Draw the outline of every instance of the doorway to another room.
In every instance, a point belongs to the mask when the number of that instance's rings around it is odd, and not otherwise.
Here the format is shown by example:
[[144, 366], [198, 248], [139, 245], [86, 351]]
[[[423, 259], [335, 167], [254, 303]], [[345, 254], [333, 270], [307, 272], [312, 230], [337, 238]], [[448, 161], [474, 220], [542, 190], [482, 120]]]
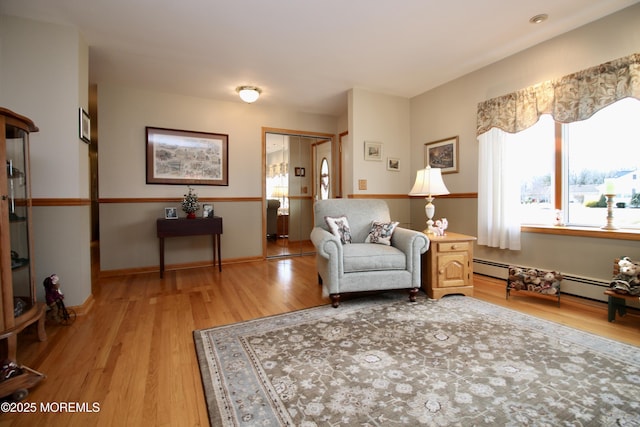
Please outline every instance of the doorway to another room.
[[332, 156], [334, 138], [332, 134], [268, 128], [263, 128], [263, 136], [264, 172], [263, 176], [264, 228], [264, 254], [268, 258], [309, 255], [316, 252], [309, 237], [314, 224], [313, 211], [313, 201], [323, 198], [336, 197], [333, 190], [334, 170]]

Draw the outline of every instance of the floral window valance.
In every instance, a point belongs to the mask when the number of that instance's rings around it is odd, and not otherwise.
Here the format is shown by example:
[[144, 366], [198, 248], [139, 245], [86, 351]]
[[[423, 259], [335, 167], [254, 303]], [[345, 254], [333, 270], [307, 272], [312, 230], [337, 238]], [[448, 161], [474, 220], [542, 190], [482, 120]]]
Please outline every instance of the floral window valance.
[[554, 80], [546, 81], [518, 91], [482, 102], [478, 104], [477, 127], [477, 135], [481, 135], [494, 127], [510, 133], [519, 132], [535, 124], [542, 114], [551, 114], [557, 122], [566, 123], [587, 119], [601, 109], [621, 99], [628, 97], [640, 98], [640, 52], [629, 56], [612, 61]]

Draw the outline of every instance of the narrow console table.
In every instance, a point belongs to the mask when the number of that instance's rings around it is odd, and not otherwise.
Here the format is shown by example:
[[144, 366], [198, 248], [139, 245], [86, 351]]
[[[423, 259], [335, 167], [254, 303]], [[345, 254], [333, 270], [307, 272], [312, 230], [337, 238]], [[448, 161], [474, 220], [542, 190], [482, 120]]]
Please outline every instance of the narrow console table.
[[212, 235], [213, 251], [213, 264], [215, 267], [216, 261], [216, 251], [217, 253], [219, 271], [222, 271], [221, 264], [221, 253], [220, 236], [223, 232], [222, 217], [215, 217], [211, 218], [200, 218], [188, 219], [184, 218], [176, 219], [157, 219], [157, 236], [159, 240], [160, 268], [160, 277], [163, 277], [165, 267], [164, 258], [164, 237], [180, 237], [198, 235]]

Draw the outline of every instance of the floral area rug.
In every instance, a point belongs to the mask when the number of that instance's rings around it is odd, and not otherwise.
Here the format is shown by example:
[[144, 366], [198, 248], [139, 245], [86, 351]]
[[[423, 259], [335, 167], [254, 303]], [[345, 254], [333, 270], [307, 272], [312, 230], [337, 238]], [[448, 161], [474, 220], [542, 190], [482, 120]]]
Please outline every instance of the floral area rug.
[[421, 298], [410, 304], [404, 294], [387, 293], [379, 296], [343, 302], [338, 309], [325, 306], [209, 329], [193, 331], [211, 423], [215, 426], [480, 426], [640, 426], [640, 348], [606, 339], [464, 296], [449, 296], [437, 301]]

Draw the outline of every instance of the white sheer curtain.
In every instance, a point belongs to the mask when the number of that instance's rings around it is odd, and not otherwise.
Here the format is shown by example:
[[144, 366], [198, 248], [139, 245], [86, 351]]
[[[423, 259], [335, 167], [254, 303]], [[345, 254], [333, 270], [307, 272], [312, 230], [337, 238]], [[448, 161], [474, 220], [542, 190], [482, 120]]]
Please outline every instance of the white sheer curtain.
[[479, 146], [478, 193], [478, 244], [503, 249], [520, 250], [520, 219], [519, 215], [520, 203], [520, 182], [518, 170], [517, 146], [512, 135], [497, 128], [492, 129], [478, 136]]

